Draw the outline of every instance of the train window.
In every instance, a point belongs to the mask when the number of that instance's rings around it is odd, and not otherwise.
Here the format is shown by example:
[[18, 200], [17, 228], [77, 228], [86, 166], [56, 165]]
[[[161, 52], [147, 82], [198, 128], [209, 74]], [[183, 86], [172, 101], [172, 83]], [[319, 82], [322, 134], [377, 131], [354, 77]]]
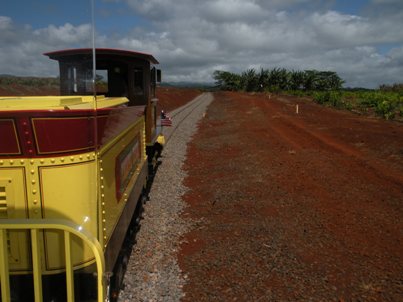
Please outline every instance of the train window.
[[61, 65], [61, 94], [64, 95], [91, 95], [93, 92], [92, 67], [91, 62], [74, 62], [63, 62]]
[[97, 69], [96, 72], [95, 80], [96, 84], [96, 88], [97, 94], [101, 94], [105, 95], [108, 94], [109, 89], [108, 86], [108, 70], [106, 69]]
[[152, 67], [150, 71], [150, 83], [151, 97], [154, 98], [156, 97], [156, 68], [154, 67]]
[[92, 65], [90, 69], [88, 68], [85, 69], [84, 84], [85, 85], [84, 94], [88, 95], [93, 93], [94, 92], [93, 81], [93, 74]]
[[107, 80], [107, 93], [105, 93], [106, 96], [111, 97], [128, 97], [128, 85], [127, 76], [128, 78], [127, 71], [127, 67], [123, 66], [111, 66], [105, 71], [107, 71], [107, 75], [105, 75], [105, 76]]
[[144, 92], [144, 88], [143, 73], [143, 69], [141, 68], [135, 68], [134, 71], [134, 91], [135, 95], [142, 95]]
[[76, 93], [78, 92], [77, 83], [77, 71], [76, 67], [70, 66], [67, 71], [67, 82], [69, 85], [69, 86], [68, 90], [73, 92]]
[[151, 83], [152, 85], [155, 84], [156, 80], [156, 69], [157, 68], [153, 67], [151, 69]]

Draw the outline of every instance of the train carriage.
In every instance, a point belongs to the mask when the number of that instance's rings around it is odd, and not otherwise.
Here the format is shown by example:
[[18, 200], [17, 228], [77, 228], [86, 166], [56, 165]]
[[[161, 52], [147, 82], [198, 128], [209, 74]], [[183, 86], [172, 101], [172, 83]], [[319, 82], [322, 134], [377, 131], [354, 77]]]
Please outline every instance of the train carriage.
[[[0, 97], [0, 225], [0, 256], [9, 272], [2, 269], [0, 275], [3, 300], [11, 296], [17, 300], [25, 300], [35, 294], [32, 276], [36, 261], [33, 254], [38, 252], [40, 279], [52, 289], [52, 283], [45, 276], [66, 275], [68, 269], [65, 261], [70, 260], [73, 272], [91, 277], [96, 258], [89, 245], [72, 235], [71, 243], [66, 243], [62, 231], [44, 228], [39, 232], [37, 241], [31, 244], [33, 233], [29, 231], [30, 222], [47, 221], [72, 225], [79, 231], [85, 231], [99, 243], [105, 262], [102, 274], [110, 272], [117, 274], [117, 264], [120, 260], [120, 251], [134, 214], [144, 198], [148, 177], [156, 156], [160, 152], [163, 137], [157, 126], [155, 89], [161, 73], [153, 66], [159, 62], [150, 54], [114, 49], [96, 49], [94, 61], [92, 55], [93, 49], [68, 49], [44, 54], [59, 62], [60, 76], [60, 96], [18, 97]], [[57, 293], [42, 293], [45, 300], [65, 299], [69, 294], [67, 288]], [[20, 219], [19, 223], [25, 223], [28, 228], [16, 230], [7, 229], [6, 222], [12, 219]], [[28, 280], [28, 292], [18, 293], [22, 280]], [[65, 252], [66, 245], [71, 245], [71, 255]], [[96, 66], [97, 81], [93, 81], [94, 66]], [[75, 291], [75, 295], [79, 300], [81, 292]], [[11, 275], [11, 287], [6, 279]], [[72, 285], [66, 280], [67, 287]]]

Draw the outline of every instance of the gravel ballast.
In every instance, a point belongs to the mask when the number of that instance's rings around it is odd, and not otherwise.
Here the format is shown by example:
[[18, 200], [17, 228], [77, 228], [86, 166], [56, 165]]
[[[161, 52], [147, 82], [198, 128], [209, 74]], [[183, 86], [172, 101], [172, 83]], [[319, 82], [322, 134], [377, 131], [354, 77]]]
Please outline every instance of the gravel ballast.
[[137, 242], [133, 248], [124, 279], [124, 287], [119, 294], [119, 301], [179, 301], [183, 295], [182, 289], [186, 282], [187, 276], [182, 273], [178, 265], [177, 256], [181, 236], [191, 228], [191, 219], [184, 219], [181, 215], [185, 205], [181, 197], [186, 191], [186, 187], [182, 183], [187, 174], [181, 169], [186, 156], [187, 146], [197, 128], [198, 122], [204, 115], [213, 98], [212, 93], [203, 93], [188, 104], [171, 112], [173, 127], [163, 129], [167, 142], [164, 148], [161, 162], [155, 177], [149, 194], [150, 200], [146, 203], [140, 229], [136, 237]]

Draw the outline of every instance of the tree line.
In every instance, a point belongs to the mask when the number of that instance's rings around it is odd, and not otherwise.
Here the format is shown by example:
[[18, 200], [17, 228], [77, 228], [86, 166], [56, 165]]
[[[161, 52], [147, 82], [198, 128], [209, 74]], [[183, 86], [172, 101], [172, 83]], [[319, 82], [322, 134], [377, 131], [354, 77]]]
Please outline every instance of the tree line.
[[249, 69], [239, 74], [226, 71], [216, 70], [213, 74], [217, 88], [223, 90], [236, 91], [259, 92], [268, 91], [272, 92], [292, 90], [315, 91], [328, 91], [341, 89], [344, 82], [338, 75], [336, 72], [330, 71], [307, 70], [303, 71], [288, 70], [283, 68], [265, 69], [262, 68], [259, 72], [254, 69]]

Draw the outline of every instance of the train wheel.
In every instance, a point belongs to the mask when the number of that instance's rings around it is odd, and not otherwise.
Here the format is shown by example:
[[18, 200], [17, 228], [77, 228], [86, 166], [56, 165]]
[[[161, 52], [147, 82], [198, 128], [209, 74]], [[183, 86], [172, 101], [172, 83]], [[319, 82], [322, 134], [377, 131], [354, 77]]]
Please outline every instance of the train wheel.
[[124, 284], [123, 282], [129, 259], [133, 246], [136, 242], [136, 234], [140, 227], [140, 222], [142, 218], [142, 214], [144, 210], [143, 206], [147, 200], [147, 192], [148, 191], [144, 190], [139, 199], [136, 207], [135, 212], [129, 227], [127, 231], [126, 236], [112, 275], [110, 279], [110, 291], [109, 295], [110, 301], [117, 301], [118, 299], [120, 289], [124, 288]]

